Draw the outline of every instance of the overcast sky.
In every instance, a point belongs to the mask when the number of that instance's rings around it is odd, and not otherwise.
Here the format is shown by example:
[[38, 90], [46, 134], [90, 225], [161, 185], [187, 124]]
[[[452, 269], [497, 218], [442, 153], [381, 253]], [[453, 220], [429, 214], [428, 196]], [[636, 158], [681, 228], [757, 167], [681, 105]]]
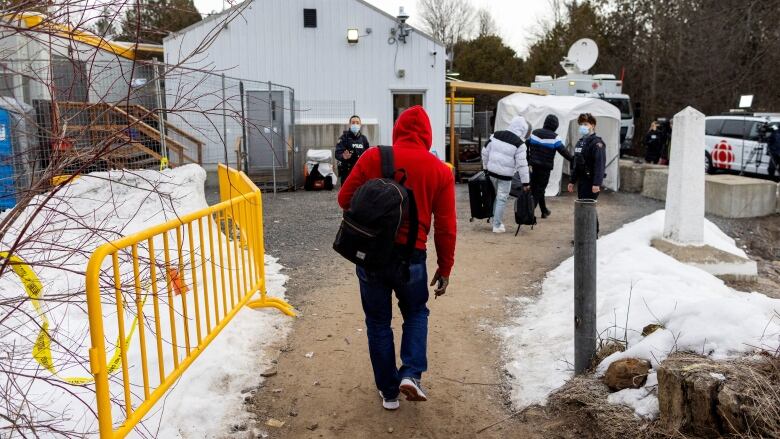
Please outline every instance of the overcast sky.
[[[511, 47], [521, 56], [525, 56], [528, 48], [539, 28], [540, 21], [549, 20], [551, 16], [547, 0], [469, 0], [476, 8], [487, 7], [492, 14], [498, 26], [500, 35], [505, 41], [507, 45]], [[393, 15], [397, 15], [399, 6], [404, 6], [406, 13], [410, 15], [409, 23], [417, 27], [422, 27], [417, 12], [417, 0], [366, 0]], [[221, 0], [195, 0], [196, 7], [203, 13], [209, 13], [213, 11], [221, 11], [225, 2]]]

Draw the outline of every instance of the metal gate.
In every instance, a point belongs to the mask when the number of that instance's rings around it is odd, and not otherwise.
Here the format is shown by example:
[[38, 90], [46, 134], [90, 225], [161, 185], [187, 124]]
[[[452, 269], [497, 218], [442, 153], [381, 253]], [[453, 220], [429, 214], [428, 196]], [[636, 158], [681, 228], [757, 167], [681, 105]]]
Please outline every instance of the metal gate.
[[272, 170], [286, 170], [288, 166], [288, 158], [284, 114], [284, 91], [274, 91], [246, 90], [246, 97], [247, 110], [246, 119], [246, 124], [248, 140], [248, 169], [249, 173]]

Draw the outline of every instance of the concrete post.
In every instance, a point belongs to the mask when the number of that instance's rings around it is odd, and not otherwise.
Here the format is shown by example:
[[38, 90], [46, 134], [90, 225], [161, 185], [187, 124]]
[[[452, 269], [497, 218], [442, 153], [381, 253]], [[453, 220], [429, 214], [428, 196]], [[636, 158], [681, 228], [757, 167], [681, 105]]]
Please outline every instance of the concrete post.
[[674, 116], [667, 191], [664, 233], [664, 238], [677, 243], [691, 245], [703, 244], [703, 233], [705, 205], [705, 170], [704, 166], [705, 150], [705, 115], [691, 107], [687, 107]]
[[575, 201], [574, 248], [574, 317], [575, 373], [580, 374], [589, 369], [596, 353], [597, 335], [596, 317], [597, 273], [597, 222], [596, 201], [584, 199]]

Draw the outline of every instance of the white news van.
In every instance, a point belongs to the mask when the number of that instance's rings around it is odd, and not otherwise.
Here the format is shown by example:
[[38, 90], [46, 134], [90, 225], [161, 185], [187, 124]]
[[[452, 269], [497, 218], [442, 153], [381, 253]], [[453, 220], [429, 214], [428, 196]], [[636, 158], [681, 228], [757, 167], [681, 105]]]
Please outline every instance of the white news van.
[[634, 135], [634, 116], [629, 95], [622, 93], [622, 81], [610, 74], [588, 74], [588, 70], [594, 66], [598, 58], [598, 48], [595, 42], [590, 39], [584, 38], [577, 41], [571, 46], [567, 55], [560, 63], [567, 76], [557, 78], [537, 75], [530, 87], [546, 90], [548, 94], [562, 96], [572, 96], [596, 98], [601, 99], [615, 106], [620, 110], [621, 116], [620, 144], [621, 149], [629, 149]]
[[770, 157], [767, 146], [767, 135], [771, 130], [771, 126], [780, 126], [780, 113], [747, 113], [734, 112], [724, 115], [706, 117], [705, 128], [705, 165], [707, 173], [713, 173], [717, 171], [730, 171], [751, 173], [761, 175], [769, 175], [769, 169]]

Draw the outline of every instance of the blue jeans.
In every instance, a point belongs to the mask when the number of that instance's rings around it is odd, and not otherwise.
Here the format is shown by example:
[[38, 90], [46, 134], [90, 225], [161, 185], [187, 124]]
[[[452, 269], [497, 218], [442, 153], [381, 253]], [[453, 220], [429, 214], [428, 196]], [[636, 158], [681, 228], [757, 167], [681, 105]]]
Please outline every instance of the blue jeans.
[[494, 205], [493, 222], [493, 226], [497, 228], [501, 226], [505, 208], [511, 188], [511, 180], [501, 180], [494, 177], [490, 177], [496, 194], [496, 197]]
[[[422, 372], [427, 371], [427, 327], [429, 311], [426, 305], [429, 295], [425, 252], [417, 251], [411, 260], [409, 281], [404, 283], [388, 274], [380, 272], [369, 272], [357, 266], [357, 275], [359, 280], [362, 304], [365, 314], [369, 352], [377, 388], [382, 392], [385, 398], [395, 398], [399, 393], [400, 380], [409, 376], [420, 380]], [[400, 370], [396, 365], [394, 339], [391, 326], [392, 312], [392, 293], [394, 289], [398, 301], [398, 305], [403, 317], [401, 347], [400, 351], [401, 363]]]

